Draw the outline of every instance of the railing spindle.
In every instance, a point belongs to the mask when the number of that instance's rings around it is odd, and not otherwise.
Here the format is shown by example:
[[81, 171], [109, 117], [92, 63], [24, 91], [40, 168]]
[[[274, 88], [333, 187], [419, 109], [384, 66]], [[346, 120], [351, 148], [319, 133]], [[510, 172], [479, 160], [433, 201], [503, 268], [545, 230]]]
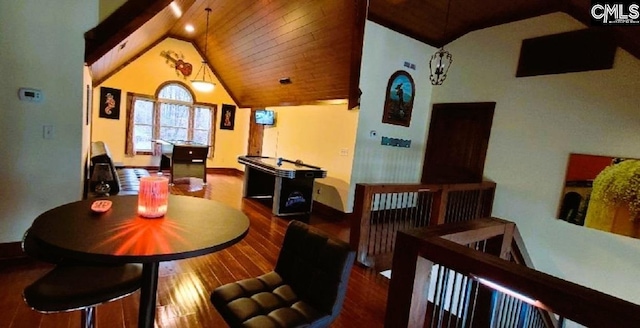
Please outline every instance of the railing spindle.
[[448, 222], [460, 222], [478, 218], [479, 214], [489, 214], [492, 201], [493, 192], [496, 183], [488, 182], [473, 184], [447, 185], [401, 184], [357, 184], [354, 207], [354, 212], [352, 216], [350, 239], [352, 246], [357, 249], [357, 258], [359, 262], [367, 266], [375, 266], [381, 269], [388, 268], [396, 239], [396, 234], [398, 230], [420, 227]]

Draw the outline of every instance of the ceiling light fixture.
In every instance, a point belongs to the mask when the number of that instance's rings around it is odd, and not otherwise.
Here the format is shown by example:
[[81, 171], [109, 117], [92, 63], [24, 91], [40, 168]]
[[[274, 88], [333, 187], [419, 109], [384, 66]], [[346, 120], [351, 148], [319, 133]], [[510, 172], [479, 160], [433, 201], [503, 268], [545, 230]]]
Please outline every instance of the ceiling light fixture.
[[[201, 66], [195, 76], [195, 79], [191, 80], [193, 87], [197, 90], [203, 92], [210, 92], [214, 90], [215, 84], [211, 81], [213, 80], [211, 74], [208, 69], [207, 60], [208, 31], [209, 29], [209, 16], [212, 9], [207, 7], [205, 10], [207, 13], [206, 27], [205, 34], [205, 45], [204, 58]], [[201, 79], [197, 77], [201, 75]], [[207, 75], [210, 77], [207, 79]]]
[[[447, 74], [452, 62], [452, 56], [443, 46], [433, 54], [429, 62], [430, 72], [430, 80], [432, 85], [441, 85], [446, 78]], [[449, 0], [448, 4], [444, 30], [443, 35], [443, 42], [446, 37], [446, 33], [448, 22], [451, 0]]]
[[170, 6], [174, 14], [177, 18], [180, 18], [182, 16], [182, 12], [178, 4], [174, 1], [172, 2], [171, 2]]

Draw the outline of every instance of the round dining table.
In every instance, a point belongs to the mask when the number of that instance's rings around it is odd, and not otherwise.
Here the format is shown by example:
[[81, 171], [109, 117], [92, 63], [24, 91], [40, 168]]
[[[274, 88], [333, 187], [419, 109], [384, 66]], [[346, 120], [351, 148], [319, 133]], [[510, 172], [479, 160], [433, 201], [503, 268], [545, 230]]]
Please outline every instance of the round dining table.
[[154, 327], [159, 262], [178, 260], [212, 253], [230, 246], [241, 240], [247, 234], [249, 227], [249, 220], [245, 214], [238, 210], [216, 201], [187, 196], [169, 195], [167, 214], [160, 218], [144, 218], [137, 215], [137, 195], [108, 197], [113, 207], [104, 213], [98, 213], [91, 210], [91, 205], [97, 199], [83, 200], [66, 204], [47, 211], [37, 217], [30, 228], [30, 234], [54, 252], [63, 257], [77, 260], [101, 263], [143, 263], [143, 268], [138, 327]]

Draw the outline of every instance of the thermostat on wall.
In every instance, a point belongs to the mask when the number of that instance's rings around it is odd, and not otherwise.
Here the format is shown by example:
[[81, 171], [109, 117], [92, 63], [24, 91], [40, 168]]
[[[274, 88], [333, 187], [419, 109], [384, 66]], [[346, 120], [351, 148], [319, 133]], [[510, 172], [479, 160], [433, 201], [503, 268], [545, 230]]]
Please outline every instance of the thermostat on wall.
[[43, 97], [42, 92], [41, 90], [30, 88], [20, 88], [19, 91], [19, 99], [23, 101], [36, 102], [42, 102]]

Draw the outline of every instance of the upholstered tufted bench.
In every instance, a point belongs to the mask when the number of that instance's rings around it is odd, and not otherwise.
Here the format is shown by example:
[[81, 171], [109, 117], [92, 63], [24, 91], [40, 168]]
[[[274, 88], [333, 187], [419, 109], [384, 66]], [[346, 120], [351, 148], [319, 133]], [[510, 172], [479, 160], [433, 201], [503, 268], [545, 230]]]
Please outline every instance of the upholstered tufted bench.
[[[91, 142], [91, 162], [92, 168], [98, 163], [104, 163], [108, 164], [112, 174], [114, 177], [114, 181], [110, 181], [109, 185], [111, 186], [110, 194], [127, 195], [137, 194], [139, 190], [139, 178], [150, 175], [147, 169], [141, 168], [117, 168], [114, 164], [109, 150], [106, 144], [101, 141]], [[90, 185], [91, 191], [96, 185]]]
[[212, 303], [231, 327], [257, 327], [261, 328], [278, 327], [327, 327], [339, 314], [345, 297], [349, 276], [356, 253], [351, 251], [349, 245], [340, 240], [334, 239], [300, 221], [292, 220], [288, 227], [275, 269], [258, 277], [227, 284], [215, 289], [211, 296]]

